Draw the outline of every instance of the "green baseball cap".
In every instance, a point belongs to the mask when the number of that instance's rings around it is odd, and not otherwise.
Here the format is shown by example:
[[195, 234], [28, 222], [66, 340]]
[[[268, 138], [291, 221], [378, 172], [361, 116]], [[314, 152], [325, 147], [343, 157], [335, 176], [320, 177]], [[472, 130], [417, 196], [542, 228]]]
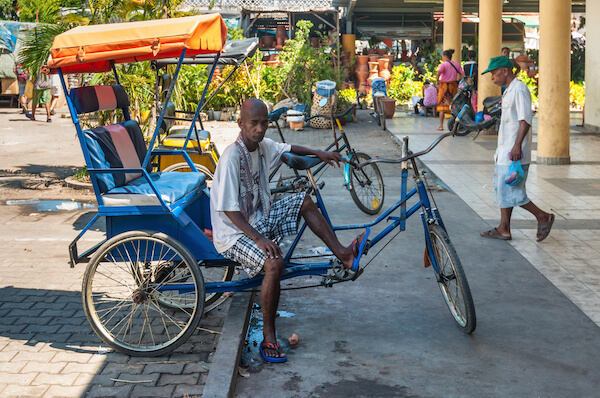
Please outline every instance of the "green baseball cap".
[[481, 74], [485, 74], [494, 70], [501, 67], [505, 67], [511, 69], [512, 71], [513, 65], [513, 64], [511, 60], [506, 56], [499, 56], [490, 59], [489, 65], [488, 68]]

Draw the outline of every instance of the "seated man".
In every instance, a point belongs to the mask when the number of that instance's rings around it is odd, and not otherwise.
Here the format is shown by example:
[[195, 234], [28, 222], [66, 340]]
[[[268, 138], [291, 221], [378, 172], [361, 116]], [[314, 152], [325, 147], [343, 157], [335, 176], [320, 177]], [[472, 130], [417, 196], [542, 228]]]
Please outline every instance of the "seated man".
[[265, 273], [261, 288], [261, 301], [263, 317], [263, 341], [260, 346], [262, 357], [269, 362], [283, 362], [287, 359], [276, 339], [275, 319], [280, 293], [280, 280], [284, 265], [282, 251], [272, 239], [296, 233], [300, 216], [302, 216], [311, 230], [321, 239], [346, 268], [356, 270], [367, 238], [366, 231], [347, 247], [342, 246], [313, 201], [304, 192], [291, 195], [271, 205], [271, 200], [268, 180], [270, 169], [279, 164], [282, 153], [291, 152], [301, 155], [313, 155], [335, 167], [342, 159], [339, 153], [314, 150], [294, 145], [280, 143], [264, 138], [269, 122], [267, 109], [264, 103], [257, 99], [248, 99], [242, 104], [241, 113], [238, 123], [241, 131], [235, 143], [227, 147], [220, 158], [215, 173], [211, 190], [211, 215], [213, 230], [213, 241], [217, 250], [226, 257], [241, 264], [251, 278], [263, 271]]

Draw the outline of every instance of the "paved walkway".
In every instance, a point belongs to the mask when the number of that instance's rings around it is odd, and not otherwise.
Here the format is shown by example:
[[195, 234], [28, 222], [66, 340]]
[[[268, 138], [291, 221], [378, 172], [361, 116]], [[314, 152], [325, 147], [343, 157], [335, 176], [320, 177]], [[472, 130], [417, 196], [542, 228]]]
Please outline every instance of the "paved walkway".
[[[243, 359], [250, 372], [249, 378], [238, 377], [236, 397], [274, 396], [281, 397], [533, 397], [596, 396], [600, 383], [597, 358], [600, 354], [600, 329], [593, 321], [598, 303], [596, 275], [599, 227], [598, 178], [599, 165], [593, 156], [600, 150], [600, 136], [586, 134], [574, 128], [572, 134], [572, 164], [565, 166], [531, 166], [528, 184], [530, 195], [538, 205], [557, 214], [557, 220], [549, 238], [540, 244], [535, 242], [536, 220], [519, 210], [514, 213], [513, 240], [509, 242], [481, 238], [478, 233], [498, 225], [499, 211], [491, 197], [491, 183], [495, 137], [483, 136], [474, 141], [469, 137], [448, 137], [432, 152], [420, 159], [450, 191], [442, 189], [434, 195], [471, 285], [479, 324], [472, 336], [466, 336], [456, 327], [443, 303], [430, 270], [423, 269], [423, 237], [418, 218], [409, 219], [405, 230], [379, 253], [379, 247], [372, 248], [363, 262], [371, 264], [356, 282], [337, 285], [333, 288], [283, 291], [279, 309], [282, 315], [277, 321], [279, 337], [290, 359], [284, 364], [264, 364], [255, 346], [262, 340], [259, 332], [250, 335]], [[409, 135], [411, 151], [425, 149], [438, 135], [436, 118], [409, 117], [400, 111], [387, 127], [396, 138]], [[331, 175], [326, 181], [325, 201], [329, 209], [335, 209], [334, 224], [359, 223], [367, 219], [348, 200], [348, 193], [334, 185], [340, 176]], [[376, 129], [362, 125], [351, 125], [346, 127], [354, 144], [371, 155], [388, 156], [389, 145], [365, 147], [367, 133]], [[386, 186], [386, 208], [397, 197], [398, 171], [383, 164], [382, 169]], [[309, 130], [301, 142], [307, 146], [320, 143], [322, 133]], [[293, 333], [300, 335], [300, 343], [292, 348], [285, 340]], [[301, 287], [314, 281], [300, 279], [283, 288]]]
[[[110, 350], [94, 333], [84, 314], [81, 297], [81, 283], [86, 264], [78, 264], [74, 269], [68, 266], [68, 245], [92, 217], [95, 208], [76, 209], [73, 199], [87, 205], [95, 205], [95, 197], [89, 192], [70, 189], [63, 186], [63, 179], [75, 173], [84, 163], [71, 119], [60, 117], [61, 111], [53, 119], [53, 123], [28, 120], [15, 109], [1, 108], [0, 113], [0, 244], [3, 253], [0, 262], [0, 397], [138, 397], [198, 397], [202, 395], [230, 302], [210, 313], [202, 320], [199, 331], [172, 354], [159, 357], [131, 357]], [[229, 129], [223, 129], [224, 124], [208, 122], [206, 127], [217, 130], [213, 135], [220, 148], [238, 135], [234, 125]], [[88, 248], [105, 238], [105, 228], [103, 222], [99, 222], [80, 241], [81, 248]], [[33, 204], [13, 204], [12, 200], [45, 200], [51, 199], [63, 202], [56, 211], [42, 211]]]
[[[518, 207], [513, 213], [512, 233], [513, 239], [509, 243], [514, 247], [550, 281], [597, 324], [600, 325], [600, 240], [600, 135], [586, 132], [576, 125], [581, 124], [581, 113], [572, 113], [570, 146], [571, 165], [539, 165], [535, 163], [537, 155], [537, 115], [534, 119], [533, 130], [533, 154], [527, 182], [528, 196], [541, 209], [555, 213], [557, 218], [550, 235], [542, 244], [535, 241], [537, 224], [531, 214]], [[474, 141], [471, 136], [447, 138], [433, 151], [421, 159], [435, 174], [484, 220], [492, 227], [498, 226], [500, 217], [498, 206], [494, 202], [491, 181], [494, 166], [493, 159], [497, 136], [480, 136]], [[398, 138], [409, 136], [409, 146], [415, 151], [427, 147], [439, 133], [435, 130], [438, 119], [408, 116], [403, 112], [388, 124], [389, 131]]]

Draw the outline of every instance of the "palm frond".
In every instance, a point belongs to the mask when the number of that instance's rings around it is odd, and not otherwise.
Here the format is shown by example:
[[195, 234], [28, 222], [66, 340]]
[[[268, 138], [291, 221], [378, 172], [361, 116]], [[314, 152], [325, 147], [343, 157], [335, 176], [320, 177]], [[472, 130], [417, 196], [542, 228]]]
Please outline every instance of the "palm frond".
[[19, 61], [25, 69], [29, 70], [32, 75], [36, 76], [42, 65], [46, 64], [48, 60], [53, 40], [55, 36], [73, 27], [68, 24], [64, 25], [52, 24], [41, 24], [35, 26], [35, 28], [29, 31], [25, 37]]

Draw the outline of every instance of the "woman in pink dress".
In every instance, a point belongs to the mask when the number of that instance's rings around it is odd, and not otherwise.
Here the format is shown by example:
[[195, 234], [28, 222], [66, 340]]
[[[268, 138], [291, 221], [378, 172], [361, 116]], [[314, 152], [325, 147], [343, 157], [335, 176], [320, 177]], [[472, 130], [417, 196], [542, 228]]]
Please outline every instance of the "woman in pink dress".
[[439, 112], [440, 124], [437, 130], [443, 130], [444, 112], [450, 112], [450, 105], [454, 96], [455, 96], [458, 91], [458, 83], [464, 75], [464, 72], [459, 62], [452, 61], [452, 56], [455, 50], [452, 49], [443, 51], [442, 56], [443, 63], [439, 67], [436, 75], [438, 91], [438, 100], [437, 111]]

